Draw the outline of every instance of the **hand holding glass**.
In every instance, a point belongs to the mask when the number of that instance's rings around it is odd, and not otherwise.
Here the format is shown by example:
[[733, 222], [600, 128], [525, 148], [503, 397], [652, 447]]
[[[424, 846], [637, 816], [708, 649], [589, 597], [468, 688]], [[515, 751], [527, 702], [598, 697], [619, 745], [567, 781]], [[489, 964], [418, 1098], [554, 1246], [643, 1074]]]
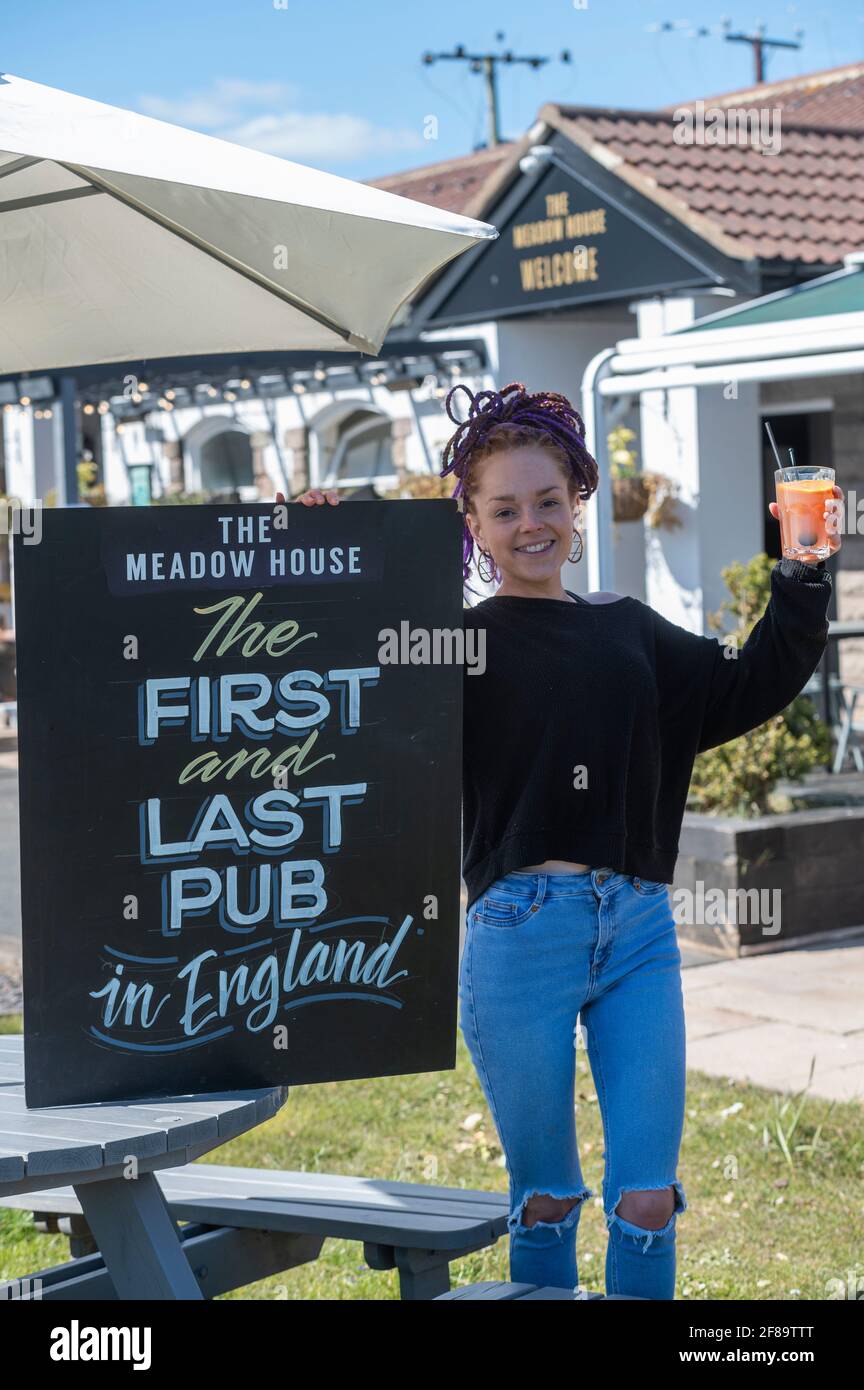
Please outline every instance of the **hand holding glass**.
[[833, 499], [843, 497], [842, 490], [834, 485], [834, 469], [818, 466], [791, 466], [775, 470], [777, 516], [780, 523], [782, 556], [807, 562], [825, 560], [840, 547], [839, 531], [840, 511]]

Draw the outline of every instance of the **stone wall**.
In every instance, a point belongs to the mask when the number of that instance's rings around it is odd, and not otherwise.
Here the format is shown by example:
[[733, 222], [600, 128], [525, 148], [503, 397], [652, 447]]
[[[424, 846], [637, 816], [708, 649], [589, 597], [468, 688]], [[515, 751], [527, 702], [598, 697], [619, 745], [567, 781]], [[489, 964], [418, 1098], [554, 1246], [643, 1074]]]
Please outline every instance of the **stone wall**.
[[[839, 932], [860, 930], [864, 897], [864, 862], [860, 851], [864, 832], [864, 806], [852, 805], [809, 810], [749, 819], [684, 812], [673, 886], [673, 905], [684, 908], [676, 917], [680, 939], [734, 956], [786, 948], [797, 938], [812, 940]], [[681, 889], [694, 896], [674, 898], [674, 891]], [[708, 913], [707, 903], [721, 905]]]

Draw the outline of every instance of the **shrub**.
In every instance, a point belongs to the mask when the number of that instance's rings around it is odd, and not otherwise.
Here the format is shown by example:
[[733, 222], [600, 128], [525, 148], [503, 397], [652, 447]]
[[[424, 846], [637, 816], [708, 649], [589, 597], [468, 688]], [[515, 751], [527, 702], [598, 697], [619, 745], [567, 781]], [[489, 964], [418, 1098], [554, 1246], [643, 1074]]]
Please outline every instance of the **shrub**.
[[152, 505], [176, 505], [199, 504], [209, 500], [209, 495], [204, 492], [186, 492], [182, 490], [164, 492], [161, 496], [151, 498]]
[[449, 475], [442, 477], [436, 474], [424, 473], [407, 473], [403, 480], [401, 486], [382, 492], [382, 498], [387, 500], [437, 498], [450, 498], [457, 479]]
[[[747, 734], [696, 756], [687, 801], [688, 809], [709, 814], [752, 817], [774, 812], [774, 788], [781, 778], [799, 782], [807, 772], [826, 763], [831, 751], [830, 734], [810, 697], [798, 694], [786, 709]], [[770, 596], [770, 577], [776, 561], [762, 552], [745, 564], [738, 561], [720, 571], [731, 595], [715, 613], [708, 615], [708, 626], [715, 631], [724, 631], [724, 614], [736, 621], [732, 633], [739, 649], [767, 607]]]

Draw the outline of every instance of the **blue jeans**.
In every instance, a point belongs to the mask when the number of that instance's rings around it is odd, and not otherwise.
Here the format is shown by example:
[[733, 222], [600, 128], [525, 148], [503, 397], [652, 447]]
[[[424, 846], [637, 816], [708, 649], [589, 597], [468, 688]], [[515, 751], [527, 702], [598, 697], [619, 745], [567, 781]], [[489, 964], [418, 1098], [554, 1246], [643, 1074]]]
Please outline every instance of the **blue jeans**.
[[[598, 868], [582, 873], [509, 872], [492, 884], [469, 908], [459, 975], [460, 1025], [498, 1132], [509, 1174], [510, 1277], [512, 1281], [577, 1289], [576, 1236], [582, 1202], [595, 1193], [584, 1185], [578, 1152], [574, 1106], [578, 1014], [596, 1087], [605, 1140], [603, 1202], [607, 1228], [606, 1292], [659, 1300], [674, 1298], [676, 1218], [688, 1205], [676, 1174], [685, 1103], [685, 1031], [678, 941], [666, 884]], [[655, 1231], [633, 1224], [615, 1212], [623, 1192], [674, 1188], [674, 1209], [667, 1223]], [[534, 1194], [577, 1199], [562, 1220], [523, 1225], [524, 1206]]]

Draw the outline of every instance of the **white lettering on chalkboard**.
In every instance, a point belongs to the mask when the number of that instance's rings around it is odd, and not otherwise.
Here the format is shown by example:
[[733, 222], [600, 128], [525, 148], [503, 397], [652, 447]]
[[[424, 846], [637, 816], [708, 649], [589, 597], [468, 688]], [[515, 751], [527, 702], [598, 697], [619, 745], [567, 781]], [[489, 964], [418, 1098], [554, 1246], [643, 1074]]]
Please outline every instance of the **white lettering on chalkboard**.
[[[254, 670], [255, 658], [286, 667], [288, 652], [319, 637], [291, 618], [268, 623], [253, 616], [263, 594], [231, 594], [205, 607], [193, 607], [196, 649], [191, 660], [223, 661], [220, 673], [160, 671], [137, 682], [137, 742], [142, 749], [175, 742], [181, 754], [175, 784], [138, 802], [138, 864], [160, 876], [161, 922], [142, 912], [141, 954], [106, 948], [103, 979], [89, 997], [99, 1002], [99, 1021], [92, 1034], [108, 1045], [163, 1053], [196, 1047], [239, 1029], [260, 1033], [293, 1008], [337, 998], [402, 1007], [391, 986], [410, 972], [396, 967], [400, 949], [411, 929], [423, 934], [412, 912], [399, 913], [393, 925], [384, 917], [364, 914], [324, 917], [329, 905], [324, 860], [343, 849], [360, 822], [351, 812], [366, 803], [369, 782], [337, 779], [322, 766], [311, 781], [308, 772], [335, 759], [334, 752], [306, 762], [320, 732], [349, 737], [362, 727], [365, 691], [378, 685], [382, 670], [378, 664], [315, 667], [308, 661], [290, 669]], [[220, 517], [223, 542], [238, 545], [267, 538], [266, 518]], [[143, 577], [170, 575], [177, 559], [157, 551], [148, 557], [128, 556], [128, 574]], [[421, 919], [438, 920], [438, 899], [433, 893], [417, 904]], [[123, 899], [126, 920], [140, 920], [137, 897]], [[177, 793], [178, 786], [201, 781], [200, 798]], [[221, 553], [223, 561], [243, 567], [240, 550]], [[269, 775], [275, 784], [250, 791], [250, 780]], [[189, 759], [187, 749], [202, 742], [211, 746]], [[152, 950], [154, 928], [162, 937], [162, 949]], [[217, 777], [225, 784], [211, 791], [204, 785]], [[211, 619], [202, 638], [200, 618]]]
[[[213, 738], [223, 740], [236, 731], [253, 737], [281, 730], [294, 733], [306, 732], [324, 722], [331, 712], [332, 702], [321, 690], [339, 693], [342, 732], [360, 727], [360, 686], [376, 682], [381, 674], [378, 665], [345, 669], [331, 669], [324, 677], [308, 668], [290, 672], [275, 680], [263, 673], [243, 671], [212, 678], [184, 676], [153, 677], [143, 682], [138, 741], [143, 745], [153, 744], [163, 729], [185, 729], [193, 740], [201, 740], [213, 732]], [[290, 713], [294, 705], [312, 707], [300, 713]], [[266, 716], [260, 712], [271, 708]]]

